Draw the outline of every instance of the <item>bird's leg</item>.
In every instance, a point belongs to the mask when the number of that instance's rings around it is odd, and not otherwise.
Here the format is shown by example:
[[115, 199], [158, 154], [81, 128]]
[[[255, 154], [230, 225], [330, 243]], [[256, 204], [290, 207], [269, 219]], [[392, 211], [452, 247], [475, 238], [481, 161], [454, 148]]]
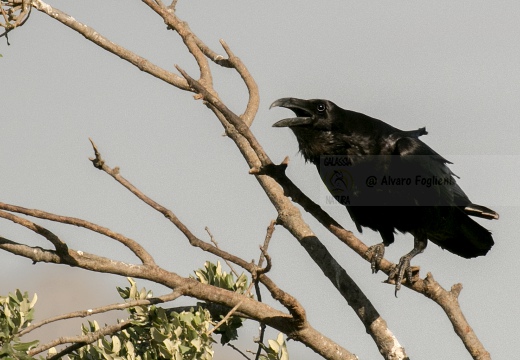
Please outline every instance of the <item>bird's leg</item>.
[[[365, 254], [369, 258], [370, 258], [372, 273], [377, 273], [380, 268], [380, 264], [384, 256], [385, 248], [394, 242], [394, 229], [391, 227], [383, 227], [378, 230], [384, 242], [369, 247]], [[361, 229], [358, 225], [358, 229], [361, 233]]]
[[398, 265], [393, 268], [389, 275], [388, 280], [395, 278], [395, 295], [397, 298], [397, 291], [400, 290], [402, 280], [406, 277], [411, 284], [412, 282], [412, 269], [410, 266], [410, 262], [412, 258], [419, 254], [423, 252], [427, 245], [427, 237], [423, 235], [415, 235], [414, 238], [414, 248], [407, 254], [401, 257]]
[[380, 263], [384, 256], [386, 244], [383, 242], [369, 247], [365, 254], [367, 255], [365, 256], [370, 257], [370, 258], [372, 273], [376, 273], [378, 272]]

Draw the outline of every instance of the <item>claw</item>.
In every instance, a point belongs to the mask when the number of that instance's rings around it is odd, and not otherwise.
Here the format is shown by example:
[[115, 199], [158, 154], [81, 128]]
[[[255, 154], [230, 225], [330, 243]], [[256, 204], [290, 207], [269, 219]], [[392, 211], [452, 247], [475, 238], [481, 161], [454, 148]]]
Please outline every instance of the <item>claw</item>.
[[411, 284], [413, 281], [413, 277], [412, 268], [410, 265], [410, 261], [411, 257], [408, 254], [400, 258], [399, 264], [394, 267], [389, 274], [387, 282], [390, 282], [391, 279], [394, 279], [395, 283], [395, 295], [397, 298], [397, 292], [400, 290], [402, 281], [405, 279]]
[[398, 265], [397, 265], [390, 271], [389, 276], [387, 282], [391, 284], [393, 279], [395, 282], [395, 295], [397, 298], [397, 292], [400, 290], [402, 281], [406, 278], [410, 285], [413, 283], [413, 275], [414, 271], [418, 271], [417, 267], [411, 268], [410, 263], [411, 259], [418, 254], [423, 252], [427, 245], [427, 240], [425, 236], [414, 236], [414, 248], [407, 254], [401, 257]]
[[385, 250], [385, 248], [384, 243], [380, 243], [369, 247], [365, 254], [368, 257], [370, 257], [372, 273], [377, 273], [379, 269], [380, 263], [384, 256]]

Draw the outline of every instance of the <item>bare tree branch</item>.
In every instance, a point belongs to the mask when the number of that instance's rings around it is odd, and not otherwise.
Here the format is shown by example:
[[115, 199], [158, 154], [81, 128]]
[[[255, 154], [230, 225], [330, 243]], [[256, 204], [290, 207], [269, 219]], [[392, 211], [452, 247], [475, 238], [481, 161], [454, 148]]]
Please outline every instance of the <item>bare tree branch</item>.
[[5, 28], [5, 32], [0, 33], [0, 37], [7, 36], [8, 33], [18, 27], [24, 25], [29, 18], [32, 8], [29, 0], [2, 0], [0, 3], [0, 14], [2, 15], [3, 21], [0, 21], [0, 27]]
[[[213, 286], [201, 283], [194, 279], [181, 277], [176, 274], [151, 265], [131, 265], [94, 255], [69, 249], [69, 258], [64, 261], [52, 251], [20, 244], [0, 237], [0, 248], [14, 254], [30, 258], [35, 262], [42, 261], [75, 266], [92, 271], [112, 273], [119, 275], [145, 279], [167, 286], [184, 296], [194, 297], [209, 302], [221, 304], [231, 308], [240, 303], [238, 310], [251, 318], [257, 319], [305, 344], [325, 358], [330, 359], [355, 359], [355, 356], [318, 332], [306, 322], [295, 321], [293, 317], [272, 308], [247, 296], [232, 292]], [[80, 338], [61, 338], [33, 350], [33, 354], [39, 353], [59, 344], [84, 341]]]
[[175, 11], [176, 3], [177, 5], [178, 0], [173, 0], [169, 6], [169, 8], [173, 11]]
[[0, 217], [9, 220], [22, 226], [33, 231], [38, 234], [43, 236], [53, 244], [55, 248], [57, 254], [61, 256], [66, 256], [68, 253], [68, 248], [66, 244], [57, 236], [53, 233], [47, 229], [28, 220], [9, 213], [4, 211], [0, 211]]
[[190, 90], [185, 80], [177, 75], [159, 67], [144, 58], [139, 56], [123, 47], [112, 42], [97, 32], [92, 28], [82, 23], [65, 13], [40, 0], [32, 0], [32, 6], [38, 10], [45, 13], [68, 27], [84, 36], [88, 40], [134, 65], [142, 71], [146, 72], [155, 77], [183, 90]]
[[[30, 209], [18, 206], [2, 203], [0, 201], [0, 210], [4, 210], [18, 213], [42, 219], [81, 227], [111, 238], [119, 242], [128, 248], [145, 264], [154, 264], [153, 258], [138, 242], [104, 227], [98, 225], [81, 219], [70, 217], [57, 215], [43, 211], [34, 209]], [[63, 242], [61, 246], [67, 246]], [[8, 213], [1, 212], [0, 214], [8, 214]], [[0, 215], [1, 218], [5, 216]], [[48, 239], [52, 242], [53, 240]]]
[[[233, 316], [240, 306], [242, 302], [242, 300], [230, 310], [229, 311], [222, 319], [222, 320], [217, 323], [213, 328], [206, 332], [209, 335], [215, 331], [221, 326], [225, 323], [226, 323], [228, 319], [232, 316]], [[249, 294], [252, 288], [253, 284], [254, 283], [251, 283], [248, 288], [245, 292], [245, 294]]]
[[[271, 220], [271, 221], [267, 229], [267, 230], [263, 245], [261, 247], [261, 255], [258, 262], [258, 266], [261, 267], [263, 264], [264, 259], [266, 259], [267, 251], [270, 241], [275, 230], [276, 220]], [[270, 263], [269, 265], [270, 260], [268, 259], [267, 258], [269, 268], [270, 267]], [[267, 272], [270, 270], [266, 270], [263, 272]]]
[[[425, 279], [415, 278], [414, 284], [404, 283], [405, 286], [435, 301], [445, 312], [456, 332], [471, 355], [477, 360], [487, 360], [491, 357], [465, 318], [458, 302], [453, 300], [453, 293], [444, 289], [439, 283], [434, 280], [432, 275], [428, 273]], [[346, 230], [320, 207], [309, 198], [285, 175], [283, 166], [282, 168], [269, 167], [267, 171], [283, 186], [285, 194], [300, 205], [323, 225], [327, 229], [339, 239], [366, 260], [370, 260], [367, 254], [368, 247], [351, 232]], [[388, 275], [395, 265], [387, 260], [383, 258], [380, 264], [380, 269]], [[462, 285], [453, 285], [460, 291]]]
[[[265, 270], [269, 270], [270, 266], [269, 260], [266, 256], [268, 247], [273, 234], [274, 233], [276, 221], [272, 220], [268, 226], [264, 242], [261, 248], [261, 255], [258, 262], [258, 266], [261, 267], [265, 258], [268, 262], [268, 266], [266, 266]], [[262, 350], [261, 343], [263, 345], [266, 328], [266, 324], [259, 322], [259, 333], [258, 340], [258, 344], [257, 351], [255, 355], [255, 360], [259, 360]], [[262, 301], [261, 291], [257, 280], [259, 273], [257, 270], [256, 279], [254, 276], [253, 280], [255, 288], [255, 291], [258, 301]]]
[[225, 41], [221, 38], [220, 42], [225, 51], [228, 56], [228, 60], [231, 66], [238, 72], [245, 84], [248, 90], [249, 98], [247, 106], [244, 114], [240, 116], [244, 122], [247, 126], [251, 126], [254, 119], [258, 110], [260, 101], [259, 95], [259, 91], [256, 82], [249, 72], [249, 71], [239, 58], [235, 56]]
[[[107, 173], [141, 200], [157, 211], [161, 213], [175, 225], [185, 236], [189, 240], [190, 244], [238, 265], [252, 273], [256, 272], [256, 267], [254, 264], [247, 262], [240, 258], [222, 250], [213, 245], [203, 241], [194, 235], [181, 221], [172, 211], [156, 202], [144, 194], [121, 175], [118, 168], [110, 168], [102, 158], [96, 146], [91, 140], [95, 153], [95, 157], [91, 159], [95, 167]], [[263, 275], [259, 277], [259, 281], [271, 292], [272, 296], [288, 309], [291, 314], [299, 321], [305, 322], [305, 312], [302, 306], [295, 298], [283, 291], [270, 279]]]
[[232, 344], [230, 343], [228, 343], [227, 346], [228, 346], [235, 350], [236, 351], [246, 359], [251, 360], [246, 354]]
[[48, 359], [45, 360], [59, 360], [63, 358], [63, 356], [67, 355], [73, 352], [74, 351], [79, 349], [87, 344], [79, 342], [80, 343], [74, 343], [71, 345], [66, 347], [52, 356], [46, 358]]
[[208, 62], [206, 57], [197, 44], [187, 23], [180, 20], [170, 8], [159, 5], [152, 0], [141, 0], [147, 5], [160, 16], [161, 16], [168, 27], [174, 30], [179, 34], [189, 51], [193, 56], [197, 63], [200, 71], [200, 76], [199, 81], [205, 85], [215, 96], [216, 94], [213, 88], [213, 82], [211, 73]]
[[104, 327], [97, 331], [85, 334], [80, 336], [62, 337], [56, 339], [48, 343], [39, 346], [35, 348], [28, 351], [27, 353], [29, 356], [33, 356], [48, 350], [54, 347], [62, 344], [73, 343], [81, 344], [83, 346], [94, 342], [104, 337], [105, 336], [114, 334], [132, 325], [130, 322], [122, 322], [115, 325], [111, 325]]
[[[174, 289], [182, 295], [193, 297], [210, 302], [222, 304], [231, 308], [239, 304], [238, 310], [243, 313], [289, 335], [307, 345], [327, 359], [355, 359], [353, 355], [316, 331], [304, 320], [284, 314], [249, 297], [204, 284], [189, 278], [183, 278], [174, 273], [168, 272], [154, 265], [132, 265], [80, 251], [69, 249], [67, 257], [60, 257], [53, 251], [20, 244], [0, 237], [0, 248], [18, 255], [29, 258], [36, 262], [42, 261], [75, 266], [90, 270], [147, 279]], [[275, 298], [281, 299], [285, 302], [292, 297], [278, 289], [275, 285], [271, 283], [271, 291], [276, 290]], [[70, 339], [61, 338], [40, 348], [41, 352], [60, 343], [69, 342]], [[262, 274], [262, 281], [269, 285], [269, 279]], [[295, 306], [299, 306], [297, 302]]]
[[462, 284], [454, 284], [449, 291], [444, 289], [438, 282], [434, 280], [432, 275], [429, 271], [424, 280], [421, 281], [422, 288], [421, 293], [435, 301], [445, 312], [453, 327], [456, 333], [461, 339], [464, 345], [472, 357], [477, 360], [491, 360], [489, 352], [485, 349], [472, 328], [467, 321], [463, 313], [458, 300], [459, 295], [462, 289]]
[[60, 315], [36, 322], [27, 327], [18, 333], [18, 336], [22, 336], [42, 326], [58, 321], [80, 317], [82, 318], [114, 310], [123, 310], [132, 307], [146, 305], [150, 305], [172, 301], [178, 298], [181, 294], [175, 291], [172, 292], [172, 293], [148, 299], [138, 300], [134, 300], [123, 303], [118, 303], [87, 310], [82, 310]]
[[232, 124], [233, 127], [245, 138], [260, 161], [262, 166], [267, 166], [272, 165], [272, 162], [250, 130], [244, 121], [227, 107], [224, 103], [221, 102], [219, 98], [212, 94], [210, 90], [205, 87], [204, 84], [194, 79], [178, 66], [176, 66], [177, 69], [186, 80], [192, 89], [199, 94], [225, 117], [225, 120]]

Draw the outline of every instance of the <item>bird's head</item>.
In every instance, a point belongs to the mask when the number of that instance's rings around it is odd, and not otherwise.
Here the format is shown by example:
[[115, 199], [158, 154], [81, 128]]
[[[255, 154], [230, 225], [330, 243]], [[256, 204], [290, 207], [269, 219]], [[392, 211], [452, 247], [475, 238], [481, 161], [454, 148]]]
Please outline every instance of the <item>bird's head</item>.
[[339, 109], [333, 102], [327, 100], [317, 99], [306, 100], [294, 98], [282, 98], [275, 101], [271, 104], [270, 108], [277, 107], [282, 107], [290, 109], [295, 113], [296, 117], [283, 119], [273, 124], [272, 127], [288, 127], [294, 130], [297, 128], [305, 128], [328, 131], [332, 130], [332, 114]]
[[318, 164], [321, 155], [332, 155], [337, 153], [338, 149], [342, 151], [349, 146], [342, 138], [344, 133], [341, 131], [335, 131], [342, 122], [344, 117], [340, 114], [343, 110], [330, 101], [318, 99], [305, 100], [293, 98], [281, 98], [272, 103], [271, 107], [284, 107], [290, 109], [295, 113], [296, 117], [282, 119], [272, 125], [275, 127], [288, 127], [292, 130], [296, 137], [299, 145], [299, 149], [305, 160], [313, 163]]

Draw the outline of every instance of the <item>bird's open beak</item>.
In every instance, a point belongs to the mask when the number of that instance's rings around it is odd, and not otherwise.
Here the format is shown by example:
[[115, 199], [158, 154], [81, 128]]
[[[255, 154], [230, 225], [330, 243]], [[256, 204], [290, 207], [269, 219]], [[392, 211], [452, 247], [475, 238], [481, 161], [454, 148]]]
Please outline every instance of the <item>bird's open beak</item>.
[[308, 105], [308, 102], [304, 100], [293, 98], [282, 98], [275, 101], [271, 104], [270, 109], [274, 107], [284, 107], [292, 110], [297, 116], [293, 118], [286, 118], [278, 121], [271, 126], [275, 127], [292, 127], [312, 124], [313, 120], [312, 115], [307, 109]]
[[283, 119], [278, 121], [271, 126], [275, 127], [293, 127], [297, 126], [308, 125], [312, 123], [312, 118], [306, 117], [297, 117], [293, 118], [289, 118]]

